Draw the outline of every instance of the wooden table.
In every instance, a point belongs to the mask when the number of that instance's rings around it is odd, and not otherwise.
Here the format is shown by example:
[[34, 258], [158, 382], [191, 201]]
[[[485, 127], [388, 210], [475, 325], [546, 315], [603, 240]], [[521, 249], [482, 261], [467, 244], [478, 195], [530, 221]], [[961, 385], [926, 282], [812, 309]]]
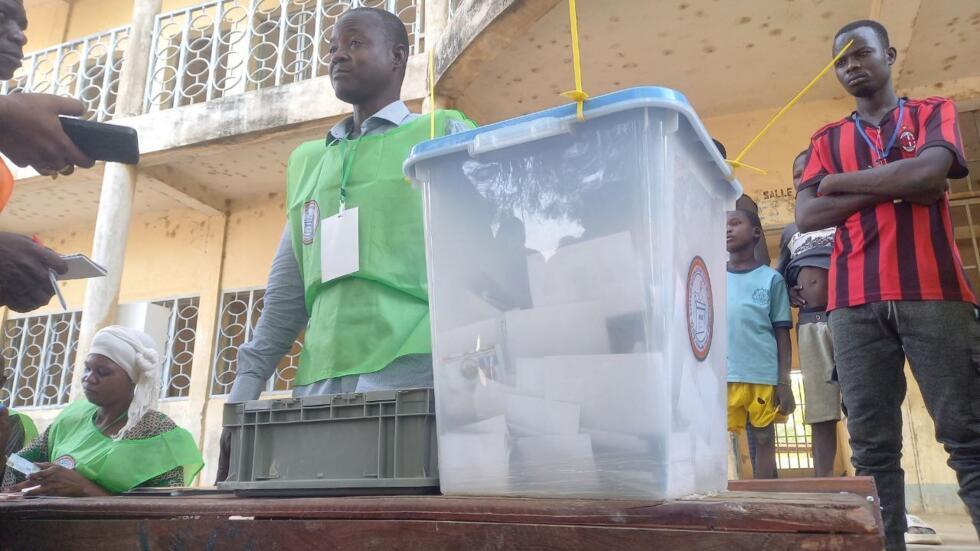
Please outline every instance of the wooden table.
[[681, 551], [686, 549], [747, 550], [861, 550], [882, 548], [880, 515], [862, 488], [858, 493], [741, 491], [727, 492], [711, 497], [664, 502], [612, 500], [470, 498], [438, 496], [315, 498], [238, 498], [227, 494], [178, 497], [48, 498], [0, 501], [0, 549], [108, 549], [224, 549], [441, 550], [521, 550], [530, 549], [598, 551], [628, 549]]

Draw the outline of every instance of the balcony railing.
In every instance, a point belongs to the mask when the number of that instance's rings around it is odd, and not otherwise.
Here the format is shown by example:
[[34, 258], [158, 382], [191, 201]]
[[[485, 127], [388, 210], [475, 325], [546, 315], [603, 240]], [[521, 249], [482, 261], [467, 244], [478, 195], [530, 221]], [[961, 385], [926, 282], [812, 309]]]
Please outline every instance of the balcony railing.
[[[144, 112], [173, 108], [255, 90], [292, 83], [326, 75], [329, 62], [327, 44], [334, 24], [346, 10], [358, 7], [382, 8], [396, 15], [405, 23], [413, 55], [424, 50], [422, 0], [217, 0], [161, 15], [155, 20], [144, 98]], [[0, 83], [0, 92], [39, 92], [75, 97], [86, 103], [86, 119], [102, 121], [114, 118], [123, 54], [131, 28], [122, 27], [29, 54], [13, 79]]]
[[3, 94], [14, 92], [48, 93], [79, 98], [86, 106], [85, 119], [101, 121], [114, 117], [124, 48], [129, 36], [129, 27], [122, 27], [29, 54], [11, 80], [1, 83], [0, 90]]
[[422, 50], [421, 0], [218, 0], [158, 16], [155, 23], [145, 102], [148, 111], [182, 106], [254, 90], [306, 80], [325, 75], [329, 63], [327, 42], [338, 18], [349, 8], [368, 6], [385, 9], [399, 16], [406, 25], [413, 54]]

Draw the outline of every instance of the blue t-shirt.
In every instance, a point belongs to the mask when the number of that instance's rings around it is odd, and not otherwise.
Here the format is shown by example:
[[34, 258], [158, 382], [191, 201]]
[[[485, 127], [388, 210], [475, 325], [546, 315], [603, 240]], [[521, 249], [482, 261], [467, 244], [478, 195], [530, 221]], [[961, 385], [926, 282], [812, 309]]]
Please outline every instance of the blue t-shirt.
[[748, 271], [727, 271], [727, 319], [728, 329], [727, 382], [737, 382], [776, 385], [778, 381], [778, 356], [774, 327], [792, 327], [789, 298], [785, 281], [779, 273], [768, 266], [763, 265]]

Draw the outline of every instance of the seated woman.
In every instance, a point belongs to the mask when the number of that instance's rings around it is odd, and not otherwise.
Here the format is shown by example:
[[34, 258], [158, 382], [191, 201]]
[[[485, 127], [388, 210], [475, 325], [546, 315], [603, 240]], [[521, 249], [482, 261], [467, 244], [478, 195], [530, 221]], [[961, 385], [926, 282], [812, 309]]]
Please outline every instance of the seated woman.
[[174, 424], [169, 417], [155, 410], [160, 387], [160, 359], [152, 338], [140, 331], [113, 325], [96, 334], [85, 362], [83, 386], [87, 400], [74, 401], [60, 413], [44, 433], [21, 451], [20, 456], [37, 464], [42, 469], [26, 478], [6, 467], [2, 485], [5, 492], [27, 490], [24, 495], [73, 496], [104, 496], [123, 492], [139, 487], [179, 486], [188, 484], [203, 466], [202, 456], [190, 434]]

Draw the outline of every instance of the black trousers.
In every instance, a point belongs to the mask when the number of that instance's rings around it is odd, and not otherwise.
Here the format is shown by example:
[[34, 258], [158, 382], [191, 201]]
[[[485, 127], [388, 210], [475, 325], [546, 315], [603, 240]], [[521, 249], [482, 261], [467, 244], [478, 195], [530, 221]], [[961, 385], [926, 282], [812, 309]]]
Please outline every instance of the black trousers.
[[980, 535], [980, 321], [975, 307], [969, 303], [936, 301], [897, 301], [872, 303], [856, 307], [833, 310], [829, 320], [833, 334], [837, 371], [846, 410], [853, 464], [858, 475], [873, 475], [880, 496], [888, 549], [905, 549], [904, 534], [906, 530], [904, 473], [901, 467], [902, 447], [902, 416], [900, 408], [906, 394], [904, 367], [906, 357], [920, 389], [927, 409], [935, 424], [937, 438], [949, 455], [948, 464], [956, 473], [962, 498]]

